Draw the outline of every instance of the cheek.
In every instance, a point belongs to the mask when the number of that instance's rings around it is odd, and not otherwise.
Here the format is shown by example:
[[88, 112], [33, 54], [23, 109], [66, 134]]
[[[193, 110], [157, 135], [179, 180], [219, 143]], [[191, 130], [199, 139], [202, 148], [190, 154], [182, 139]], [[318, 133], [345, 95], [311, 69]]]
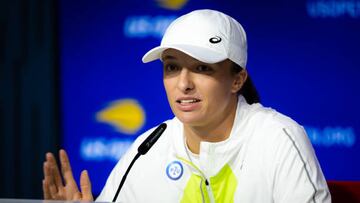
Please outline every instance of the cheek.
[[166, 94], [168, 98], [168, 100], [171, 96], [172, 92], [175, 92], [173, 91], [172, 90], [172, 84], [171, 80], [165, 79], [164, 78], [163, 83]]
[[170, 83], [167, 79], [163, 79], [163, 84], [166, 91], [167, 94], [170, 84]]
[[222, 81], [224, 82], [208, 83], [207, 85], [203, 85], [203, 91], [207, 96], [208, 97], [217, 100], [225, 100], [231, 96], [232, 92], [232, 87], [230, 83], [226, 81]]

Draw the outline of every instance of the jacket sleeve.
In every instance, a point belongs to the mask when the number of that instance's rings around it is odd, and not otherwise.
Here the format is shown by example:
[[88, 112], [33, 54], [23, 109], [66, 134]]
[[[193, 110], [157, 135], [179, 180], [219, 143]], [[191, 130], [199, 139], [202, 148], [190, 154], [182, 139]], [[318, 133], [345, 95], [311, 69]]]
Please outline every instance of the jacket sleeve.
[[282, 128], [279, 132], [279, 137], [278, 137], [275, 151], [274, 170], [274, 188], [273, 197], [275, 203], [314, 203], [331, 202], [331, 198], [324, 175], [323, 174], [311, 143], [308, 138], [304, 129], [301, 126], [297, 125]]

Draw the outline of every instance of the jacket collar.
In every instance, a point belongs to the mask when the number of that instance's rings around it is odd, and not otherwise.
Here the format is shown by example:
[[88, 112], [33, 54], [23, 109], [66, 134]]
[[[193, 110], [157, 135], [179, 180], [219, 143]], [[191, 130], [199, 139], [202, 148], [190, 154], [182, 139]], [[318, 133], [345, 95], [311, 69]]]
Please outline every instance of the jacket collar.
[[[262, 105], [258, 104], [251, 105], [247, 104], [245, 98], [241, 94], [238, 98], [238, 102], [236, 112], [234, 123], [229, 137], [225, 140], [220, 142], [204, 142], [206, 141], [200, 143], [199, 163], [198, 169], [194, 169], [194, 167], [191, 167], [195, 173], [200, 169], [203, 174], [207, 177], [211, 177], [216, 175], [223, 167], [226, 163], [232, 165], [233, 162], [239, 161], [239, 157], [240, 151], [246, 148], [246, 141], [251, 133], [246, 133], [246, 129], [249, 124], [249, 119], [251, 114]], [[173, 136], [173, 144], [175, 151], [175, 156], [184, 159], [190, 160], [187, 153], [184, 139], [184, 126], [176, 117], [173, 119], [176, 124], [175, 127], [171, 133]]]

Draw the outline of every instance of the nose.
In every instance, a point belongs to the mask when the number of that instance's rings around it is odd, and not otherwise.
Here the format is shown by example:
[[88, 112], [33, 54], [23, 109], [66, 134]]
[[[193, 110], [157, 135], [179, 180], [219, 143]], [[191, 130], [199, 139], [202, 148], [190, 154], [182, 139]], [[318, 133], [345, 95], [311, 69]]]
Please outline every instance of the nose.
[[192, 79], [192, 75], [190, 71], [186, 68], [182, 68], [182, 69], [179, 75], [178, 82], [177, 86], [179, 90], [185, 93], [187, 93], [191, 92], [194, 88], [194, 84]]

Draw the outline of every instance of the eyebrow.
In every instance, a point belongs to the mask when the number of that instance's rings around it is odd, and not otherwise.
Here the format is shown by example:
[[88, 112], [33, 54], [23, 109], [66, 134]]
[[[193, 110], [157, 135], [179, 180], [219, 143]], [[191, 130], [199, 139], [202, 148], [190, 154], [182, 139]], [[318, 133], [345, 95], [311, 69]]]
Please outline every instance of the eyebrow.
[[167, 60], [168, 59], [169, 60], [174, 59], [178, 59], [176, 57], [169, 55], [164, 55], [166, 56], [162, 57], [162, 60]]

